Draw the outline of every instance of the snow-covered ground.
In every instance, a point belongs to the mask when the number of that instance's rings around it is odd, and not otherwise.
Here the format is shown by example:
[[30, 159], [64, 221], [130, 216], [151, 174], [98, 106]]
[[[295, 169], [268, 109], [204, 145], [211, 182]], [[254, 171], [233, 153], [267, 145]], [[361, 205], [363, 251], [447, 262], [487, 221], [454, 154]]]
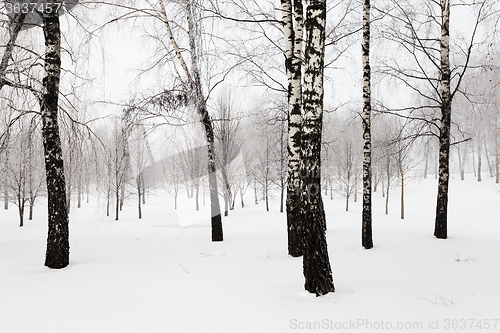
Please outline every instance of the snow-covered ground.
[[432, 237], [437, 182], [433, 179], [414, 180], [406, 187], [406, 220], [399, 219], [399, 188], [391, 189], [390, 214], [384, 215], [384, 201], [380, 192], [374, 193], [374, 249], [366, 251], [360, 247], [361, 203], [350, 203], [350, 212], [345, 212], [344, 200], [324, 198], [327, 212], [329, 253], [337, 292], [318, 298], [303, 291], [302, 259], [287, 257], [285, 216], [279, 213], [277, 200], [272, 201], [271, 212], [266, 212], [263, 203], [254, 206], [250, 188], [244, 210], [238, 207], [223, 221], [225, 242], [211, 243], [206, 206], [199, 216], [193, 212], [194, 202], [183, 197], [179, 211], [172, 210], [172, 199], [164, 195], [149, 196], [143, 209], [144, 219], [138, 220], [134, 199], [127, 202], [119, 222], [103, 217], [103, 206], [98, 207], [95, 198], [81, 208], [71, 207], [71, 265], [63, 270], [51, 270], [43, 266], [46, 234], [45, 210], [41, 200], [35, 214], [35, 221], [26, 221], [23, 229], [17, 226], [16, 207], [0, 212], [0, 333], [83, 332], [219, 332], [378, 331], [385, 329], [408, 332], [441, 331], [499, 332], [500, 325], [500, 192], [491, 179], [478, 183], [468, 174], [465, 182], [452, 178], [449, 211], [449, 240], [439, 240]]

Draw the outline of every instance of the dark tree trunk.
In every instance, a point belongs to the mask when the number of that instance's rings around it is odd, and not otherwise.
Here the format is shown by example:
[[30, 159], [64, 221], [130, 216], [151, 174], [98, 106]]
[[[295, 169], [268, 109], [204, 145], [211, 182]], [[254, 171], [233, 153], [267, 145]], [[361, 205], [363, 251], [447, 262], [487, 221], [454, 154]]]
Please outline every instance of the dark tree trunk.
[[401, 219], [404, 219], [404, 175], [401, 171], [401, 208], [400, 215]]
[[304, 89], [303, 96], [304, 110], [301, 141], [301, 160], [300, 167], [303, 185], [301, 192], [301, 219], [303, 223], [303, 268], [306, 290], [319, 296], [335, 291], [326, 241], [326, 218], [321, 193], [321, 150], [324, 83], [325, 28], [326, 24], [326, 0], [308, 0], [305, 25], [307, 33], [306, 42], [304, 82]]
[[447, 219], [448, 197], [449, 171], [450, 132], [451, 120], [451, 106], [450, 75], [449, 46], [449, 23], [450, 7], [449, 0], [441, 0], [442, 12], [441, 53], [441, 123], [439, 141], [440, 145], [439, 150], [439, 177], [434, 236], [440, 239], [447, 239]]
[[29, 204], [29, 218], [27, 218], [31, 221], [33, 218], [33, 212], [34, 204], [35, 203], [31, 202]]
[[266, 211], [269, 211], [269, 203], [268, 188], [266, 184], [265, 191], [265, 199], [266, 207]]
[[284, 197], [285, 187], [283, 179], [282, 179], [281, 184], [281, 186], [280, 191], [281, 189], [280, 196], [280, 213], [283, 213], [284, 203]]
[[363, 99], [364, 103], [363, 112], [363, 137], [364, 141], [363, 180], [363, 201], [362, 224], [362, 246], [366, 249], [370, 249], [373, 247], [372, 232], [372, 194], [371, 151], [371, 85], [370, 50], [370, 0], [364, 0], [363, 13], [363, 36], [362, 51], [363, 73]]
[[115, 203], [116, 201], [115, 210], [115, 220], [119, 220], [120, 202], [120, 196], [119, 194], [120, 192], [118, 188], [115, 191]]
[[42, 13], [44, 23], [43, 28], [46, 48], [45, 57], [45, 65], [46, 75], [43, 80], [43, 92], [40, 109], [42, 118], [42, 131], [45, 159], [48, 205], [48, 233], [45, 266], [52, 268], [65, 268], [69, 263], [69, 222], [65, 183], [64, 169], [58, 123], [58, 105], [59, 85], [61, 69], [60, 48], [60, 26], [58, 13]]

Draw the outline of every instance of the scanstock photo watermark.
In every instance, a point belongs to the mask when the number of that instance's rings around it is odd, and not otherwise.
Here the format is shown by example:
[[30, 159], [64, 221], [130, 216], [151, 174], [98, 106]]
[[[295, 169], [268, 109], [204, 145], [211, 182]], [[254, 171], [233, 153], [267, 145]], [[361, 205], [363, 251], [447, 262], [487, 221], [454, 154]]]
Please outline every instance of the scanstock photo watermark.
[[290, 329], [299, 331], [322, 330], [338, 331], [343, 330], [410, 330], [430, 330], [471, 331], [477, 332], [480, 331], [500, 331], [499, 319], [430, 319], [426, 321], [401, 321], [358, 319], [340, 320], [324, 319], [316, 321], [310, 321], [295, 319], [290, 319], [289, 324]]

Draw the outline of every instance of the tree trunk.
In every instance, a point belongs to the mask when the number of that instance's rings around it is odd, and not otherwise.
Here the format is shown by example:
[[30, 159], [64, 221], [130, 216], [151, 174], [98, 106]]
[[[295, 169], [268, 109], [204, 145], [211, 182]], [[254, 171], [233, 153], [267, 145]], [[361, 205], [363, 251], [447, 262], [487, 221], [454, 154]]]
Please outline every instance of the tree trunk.
[[145, 196], [146, 198], [145, 184], [144, 175], [142, 175], [141, 178], [142, 197], [142, 203], [143, 205], [147, 203], [146, 202]]
[[196, 185], [195, 188], [195, 197], [196, 211], [199, 211], [199, 185]]
[[477, 181], [480, 182], [482, 181], [482, 167], [481, 148], [479, 144], [478, 149], [478, 159], [477, 176]]
[[116, 203], [115, 212], [115, 220], [119, 220], [119, 213], [121, 204], [120, 203], [120, 192], [118, 188], [115, 191], [115, 199]]
[[209, 180], [209, 184], [211, 203], [211, 221], [212, 241], [223, 241], [222, 217], [221, 217], [218, 193], [214, 149], [214, 134], [212, 122], [206, 106], [206, 100], [202, 90], [201, 78], [198, 65], [199, 50], [197, 48], [197, 38], [200, 38], [200, 31], [196, 28], [198, 23], [193, 11], [194, 9], [190, 1], [186, 2], [186, 13], [188, 17], [189, 36], [189, 42], [192, 70], [191, 85], [194, 95], [196, 107], [202, 124], [204, 128], [207, 145]]
[[245, 207], [244, 200], [244, 198], [243, 191], [240, 190], [241, 206], [243, 208]]
[[283, 179], [281, 180], [280, 197], [280, 213], [283, 213], [284, 203], [284, 195], [285, 189]]
[[138, 218], [141, 219], [142, 217], [142, 209], [141, 205], [142, 201], [141, 184], [141, 180], [139, 175], [137, 181], [138, 198]]
[[363, 201], [362, 224], [362, 246], [366, 249], [370, 249], [373, 247], [372, 232], [372, 196], [371, 149], [371, 83], [370, 52], [370, 0], [364, 0], [363, 13], [363, 33], [362, 54], [363, 76], [363, 134], [364, 144], [363, 153], [364, 157], [363, 164]]
[[346, 202], [345, 207], [347, 213], [349, 206], [349, 195], [347, 195], [346, 198]]
[[44, 12], [42, 16], [44, 21], [43, 28], [46, 48], [45, 55], [45, 65], [46, 75], [43, 80], [43, 91], [40, 109], [42, 120], [42, 131], [45, 159], [48, 205], [48, 233], [45, 266], [52, 268], [65, 268], [69, 263], [69, 222], [64, 171], [58, 122], [58, 107], [59, 85], [61, 69], [60, 48], [60, 26], [58, 14]]
[[77, 208], [81, 208], [81, 204], [82, 190], [81, 176], [79, 174], [78, 176], [77, 193]]
[[8, 185], [8, 181], [6, 180], [4, 180], [4, 210], [8, 210], [9, 206], [9, 196]]
[[428, 159], [429, 151], [429, 144], [427, 141], [426, 148], [425, 156], [424, 173], [423, 178], [425, 179], [427, 178], [428, 170], [428, 163], [429, 157]]
[[268, 187], [266, 184], [265, 189], [265, 199], [266, 207], [266, 211], [269, 211], [269, 202], [268, 191]]
[[303, 253], [303, 222], [301, 219], [300, 204], [301, 179], [299, 175], [300, 161], [301, 135], [302, 113], [302, 65], [303, 33], [304, 29], [303, 6], [301, 0], [294, 0], [292, 6], [292, 0], [281, 0], [282, 10], [282, 17], [284, 24], [285, 50], [285, 66], [288, 82], [288, 154], [288, 172], [286, 206], [287, 220], [288, 250], [289, 255], [293, 257], [300, 257]]
[[257, 189], [256, 180], [254, 177], [254, 201], [255, 205], [258, 205], [258, 200]]
[[401, 215], [401, 219], [404, 219], [404, 175], [401, 171]]
[[462, 182], [464, 179], [464, 172], [465, 158], [462, 158], [461, 154], [460, 153], [460, 149], [458, 146], [457, 149], [458, 159], [459, 163], [460, 175]]
[[110, 189], [109, 188], [107, 192], [106, 211], [106, 216], [109, 217], [110, 215], [110, 200], [111, 194]]
[[300, 168], [303, 186], [301, 193], [301, 220], [303, 224], [303, 269], [305, 280], [305, 289], [317, 296], [323, 295], [335, 291], [327, 247], [326, 236], [326, 218], [321, 193], [321, 150], [324, 83], [325, 31], [326, 21], [326, 0], [308, 0], [307, 5], [305, 26], [307, 32], [305, 58], [304, 85], [303, 99], [304, 103], [304, 110], [301, 141]]
[[387, 182], [386, 195], [385, 212], [386, 216], [388, 214], [389, 200], [389, 195], [390, 183], [390, 179], [388, 176]]
[[447, 220], [448, 198], [449, 170], [449, 164], [451, 113], [450, 71], [449, 50], [449, 31], [450, 9], [449, 0], [441, 0], [442, 18], [441, 43], [441, 98], [442, 102], [441, 109], [441, 123], [439, 141], [439, 176], [434, 236], [440, 239], [447, 239]]
[[124, 203], [125, 189], [125, 187], [123, 183], [120, 187], [121, 189], [120, 193], [119, 206], [119, 210], [122, 211]]
[[[69, 215], [71, 208], [71, 199], [72, 195], [71, 190], [72, 190], [71, 177], [69, 177], [67, 184], [67, 211]], [[71, 166], [71, 163], [70, 164]]]
[[489, 154], [488, 149], [486, 143], [484, 144], [485, 150], [485, 154], [487, 161], [488, 166], [490, 174], [491, 179], [492, 178], [494, 177], [493, 168], [490, 162]]
[[31, 221], [33, 218], [33, 214], [34, 202], [30, 201], [29, 206], [29, 218], [27, 218]]

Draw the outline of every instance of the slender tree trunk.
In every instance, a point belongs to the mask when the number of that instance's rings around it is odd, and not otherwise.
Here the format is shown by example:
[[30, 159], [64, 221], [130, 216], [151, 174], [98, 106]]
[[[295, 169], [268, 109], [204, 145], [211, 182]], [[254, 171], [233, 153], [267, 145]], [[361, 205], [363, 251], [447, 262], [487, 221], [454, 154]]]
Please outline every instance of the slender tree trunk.
[[67, 211], [69, 215], [71, 208], [71, 199], [72, 195], [71, 190], [72, 192], [71, 176], [70, 176], [67, 183]]
[[266, 180], [265, 193], [265, 199], [266, 207], [266, 211], [269, 211], [269, 202], [268, 189], [268, 185]]
[[141, 219], [142, 217], [142, 209], [141, 205], [142, 201], [141, 184], [141, 179], [140, 175], [139, 175], [136, 182], [137, 186], [138, 202], [138, 218]]
[[425, 179], [427, 178], [428, 170], [428, 163], [429, 157], [428, 159], [429, 151], [429, 143], [427, 143], [426, 146], [425, 159], [424, 169], [424, 173], [423, 178]]
[[475, 157], [474, 147], [472, 145], [472, 165], [475, 179], [476, 178], [477, 178], [476, 168], [476, 164]]
[[81, 176], [79, 174], [78, 176], [77, 193], [77, 208], [81, 208], [81, 204], [82, 190]]
[[301, 141], [301, 161], [300, 165], [303, 187], [301, 191], [301, 219], [303, 223], [303, 268], [306, 290], [317, 295], [323, 295], [335, 291], [326, 240], [326, 218], [321, 193], [321, 150], [324, 83], [325, 31], [326, 21], [326, 0], [308, 0], [307, 5], [305, 26], [307, 32], [305, 58], [304, 85], [303, 99], [304, 103], [304, 110]]
[[293, 257], [300, 257], [303, 253], [303, 234], [302, 236], [303, 223], [300, 212], [300, 203], [301, 179], [299, 175], [300, 161], [301, 134], [302, 116], [302, 68], [301, 63], [302, 59], [303, 39], [304, 24], [303, 13], [303, 6], [301, 0], [281, 0], [282, 10], [282, 18], [284, 25], [285, 49], [285, 66], [288, 82], [288, 172], [286, 206], [287, 218], [288, 250], [289, 255]]
[[388, 177], [387, 180], [386, 197], [385, 210], [385, 214], [387, 215], [388, 213], [389, 201], [389, 197], [390, 181], [390, 177]]
[[244, 208], [245, 206], [244, 201], [244, 197], [243, 192], [241, 189], [240, 191], [241, 207]]
[[349, 207], [349, 195], [347, 195], [346, 198], [346, 202], [345, 206], [346, 212], [348, 211]]
[[440, 159], [439, 152], [435, 157], [434, 171], [434, 175], [436, 180], [438, 179], [439, 167], [439, 157]]
[[119, 210], [122, 211], [124, 203], [125, 191], [125, 184], [122, 183], [121, 187], [120, 185], [121, 190], [120, 191], [119, 206]]
[[283, 179], [281, 180], [280, 195], [280, 213], [283, 213], [284, 203], [284, 199], [285, 185]]
[[142, 203], [143, 205], [146, 204], [146, 198], [145, 200], [146, 196], [145, 185], [144, 174], [142, 177], [141, 175], [141, 180], [142, 196]]
[[401, 215], [401, 219], [404, 219], [404, 175], [402, 171], [401, 173]]
[[478, 159], [477, 176], [477, 181], [480, 182], [482, 181], [482, 159], [481, 148], [479, 144], [478, 147]]
[[[186, 12], [188, 23], [189, 32], [188, 34], [192, 69], [190, 81], [194, 95], [196, 108], [205, 131], [205, 135], [207, 144], [209, 184], [211, 203], [211, 219], [212, 241], [223, 241], [222, 219], [220, 209], [217, 184], [214, 147], [214, 134], [212, 122], [206, 106], [206, 100], [203, 94], [200, 74], [198, 60], [199, 53], [197, 39], [200, 38], [201, 31], [197, 27], [198, 23], [194, 13], [195, 8], [193, 8], [192, 4], [189, 0], [186, 4]], [[177, 55], [186, 68], [181, 54], [177, 50]], [[171, 39], [173, 39], [173, 34], [169, 32]], [[163, 7], [163, 13], [166, 18], [166, 13]], [[185, 68], [186, 74], [189, 75], [189, 71]], [[167, 22], [166, 25], [169, 29]]]
[[119, 220], [120, 202], [120, 192], [118, 188], [115, 191], [115, 199], [116, 203], [115, 212], [115, 220]]
[[464, 165], [465, 163], [464, 158], [461, 157], [460, 151], [460, 147], [457, 147], [458, 160], [459, 162], [460, 175], [462, 182], [464, 179]]
[[254, 177], [254, 186], [253, 184], [254, 190], [254, 201], [255, 205], [258, 205], [258, 201], [257, 188], [256, 180]]
[[381, 182], [382, 184], [382, 196], [384, 199], [385, 195], [384, 180], [383, 178]]
[[196, 185], [195, 188], [195, 198], [196, 210], [199, 211], [199, 185]]
[[8, 186], [8, 182], [5, 178], [3, 185], [4, 185], [4, 210], [8, 210], [9, 206], [9, 195]]
[[110, 215], [110, 203], [111, 193], [110, 189], [107, 190], [106, 201], [106, 216], [109, 217]]
[[363, 134], [364, 144], [363, 153], [364, 157], [363, 162], [363, 201], [362, 224], [362, 246], [366, 249], [370, 249], [373, 247], [372, 232], [372, 189], [371, 140], [371, 80], [370, 55], [370, 0], [364, 0], [363, 13], [363, 33], [362, 54], [363, 76]]
[[440, 239], [447, 239], [447, 221], [448, 199], [449, 169], [449, 164], [451, 113], [451, 107], [450, 72], [449, 49], [449, 30], [450, 8], [449, 0], [441, 0], [442, 14], [441, 49], [441, 98], [442, 102], [441, 109], [441, 123], [439, 141], [439, 177], [434, 236]]
[[489, 154], [487, 145], [488, 144], [484, 143], [485, 150], [485, 154], [487, 161], [488, 166], [490, 174], [491, 179], [492, 178], [494, 177], [493, 168], [490, 162]]
[[48, 205], [48, 233], [45, 266], [52, 268], [65, 268], [69, 263], [69, 220], [65, 185], [64, 166], [62, 156], [58, 122], [58, 105], [59, 85], [61, 69], [60, 48], [61, 39], [58, 13], [50, 13], [44, 12], [42, 16], [44, 21], [43, 28], [46, 48], [45, 55], [45, 65], [46, 75], [43, 80], [43, 92], [40, 109], [42, 120], [42, 131], [45, 159]]
[[30, 201], [29, 204], [29, 218], [27, 218], [31, 221], [33, 219], [33, 215], [34, 201]]

